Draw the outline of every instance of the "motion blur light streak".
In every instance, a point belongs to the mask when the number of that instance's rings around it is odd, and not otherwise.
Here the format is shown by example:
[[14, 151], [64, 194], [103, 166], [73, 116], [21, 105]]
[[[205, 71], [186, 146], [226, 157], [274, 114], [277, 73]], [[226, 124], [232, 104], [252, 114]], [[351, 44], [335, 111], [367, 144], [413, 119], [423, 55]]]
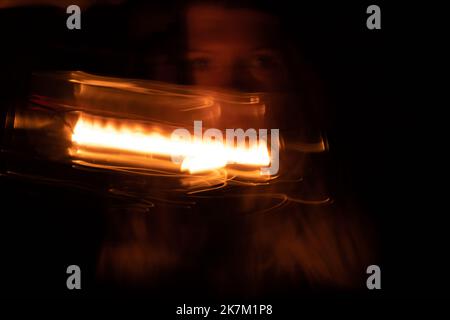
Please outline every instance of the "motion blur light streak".
[[[72, 136], [72, 141], [76, 146], [98, 149], [108, 149], [113, 152], [122, 151], [134, 154], [140, 154], [148, 158], [147, 167], [152, 167], [152, 161], [154, 157], [170, 157], [179, 156], [183, 158], [180, 170], [195, 173], [224, 167], [228, 164], [238, 164], [250, 166], [267, 166], [270, 162], [270, 157], [264, 139], [255, 145], [243, 146], [231, 146], [218, 141], [198, 140], [181, 140], [167, 137], [158, 132], [147, 132], [138, 126], [122, 122], [121, 124], [110, 123], [103, 124], [104, 119], [82, 115], [76, 123]], [[69, 152], [76, 157], [84, 155], [75, 148]], [[126, 158], [127, 153], [120, 156]]]
[[[28, 104], [9, 113], [6, 123], [7, 135], [2, 153], [7, 161], [7, 175], [14, 177], [33, 178], [38, 181], [75, 185], [83, 189], [126, 197], [145, 204], [168, 203], [183, 206], [201, 193], [211, 198], [214, 192], [221, 198], [249, 198], [251, 194], [258, 194], [257, 199], [267, 198], [272, 200], [318, 204], [330, 202], [326, 194], [310, 197], [293, 189], [293, 185], [306, 181], [303, 168], [292, 164], [306, 154], [326, 151], [327, 145], [325, 139], [305, 140], [292, 136], [282, 136], [277, 129], [261, 129], [277, 126], [267, 120], [267, 111], [282, 107], [285, 96], [260, 93], [245, 93], [229, 91], [213, 91], [205, 88], [150, 81], [95, 76], [81, 72], [57, 72], [34, 75], [33, 90]], [[36, 165], [30, 159], [37, 159]], [[272, 208], [272, 202], [265, 208]]]

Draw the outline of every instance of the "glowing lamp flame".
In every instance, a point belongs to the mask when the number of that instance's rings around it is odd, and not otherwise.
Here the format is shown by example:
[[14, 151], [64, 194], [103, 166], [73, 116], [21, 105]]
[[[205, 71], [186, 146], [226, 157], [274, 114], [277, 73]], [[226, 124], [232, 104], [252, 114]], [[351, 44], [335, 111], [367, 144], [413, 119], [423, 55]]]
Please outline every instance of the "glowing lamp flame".
[[[182, 160], [178, 170], [194, 173], [213, 170], [226, 167], [229, 163], [248, 166], [267, 166], [271, 162], [266, 141], [262, 140], [254, 145], [247, 146], [241, 145], [236, 146], [216, 141], [191, 139], [187, 140], [181, 140], [166, 136], [158, 132], [147, 132], [141, 127], [135, 125], [123, 123], [120, 126], [93, 118], [88, 120], [81, 116], [75, 125], [72, 135], [72, 142], [78, 146], [93, 149], [101, 149], [148, 156], [148, 166], [152, 167], [152, 156], [166, 158], [169, 162], [178, 157]], [[127, 157], [127, 154], [121, 154], [120, 157]]]

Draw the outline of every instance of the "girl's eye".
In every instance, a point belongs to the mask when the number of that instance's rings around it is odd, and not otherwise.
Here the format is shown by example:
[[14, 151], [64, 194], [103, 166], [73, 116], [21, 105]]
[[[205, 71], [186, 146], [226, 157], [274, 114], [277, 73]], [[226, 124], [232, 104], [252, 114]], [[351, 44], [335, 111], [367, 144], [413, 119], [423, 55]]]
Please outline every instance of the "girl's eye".
[[278, 63], [276, 58], [274, 56], [266, 54], [261, 54], [253, 57], [250, 62], [251, 66], [257, 68], [261, 68], [266, 69], [275, 67]]
[[210, 60], [207, 58], [196, 58], [190, 60], [190, 64], [192, 68], [200, 70], [204, 70], [210, 67]]

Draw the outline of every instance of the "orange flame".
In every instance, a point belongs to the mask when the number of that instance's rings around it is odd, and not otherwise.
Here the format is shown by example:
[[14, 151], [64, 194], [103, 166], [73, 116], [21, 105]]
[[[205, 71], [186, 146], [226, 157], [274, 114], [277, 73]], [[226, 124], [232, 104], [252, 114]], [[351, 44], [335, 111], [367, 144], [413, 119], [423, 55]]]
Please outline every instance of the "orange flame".
[[[70, 150], [71, 154], [81, 158], [89, 154], [90, 159], [96, 160], [95, 151], [104, 150], [110, 150], [114, 152], [112, 156], [121, 158], [122, 162], [128, 162], [127, 160], [136, 160], [137, 155], [145, 158], [138, 162], [147, 167], [159, 167], [163, 163], [166, 168], [176, 168], [180, 171], [186, 171], [190, 173], [195, 173], [224, 168], [229, 164], [234, 164], [252, 167], [261, 166], [266, 166], [270, 164], [270, 156], [265, 139], [250, 146], [242, 145], [233, 146], [224, 142], [196, 139], [177, 139], [158, 130], [151, 131], [132, 122], [123, 121], [118, 124], [103, 118], [91, 117], [83, 114], [77, 121], [72, 134], [72, 141], [77, 148]], [[183, 160], [179, 162], [171, 161], [177, 157]], [[88, 148], [90, 152], [82, 148]]]

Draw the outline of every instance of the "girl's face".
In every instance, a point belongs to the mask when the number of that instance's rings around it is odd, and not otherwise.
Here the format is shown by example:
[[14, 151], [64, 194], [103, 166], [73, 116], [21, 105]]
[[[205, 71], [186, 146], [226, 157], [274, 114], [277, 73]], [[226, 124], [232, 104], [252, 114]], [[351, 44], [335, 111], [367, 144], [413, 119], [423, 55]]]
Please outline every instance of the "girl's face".
[[278, 25], [275, 18], [267, 14], [247, 9], [228, 9], [217, 6], [197, 5], [189, 8], [186, 15], [187, 29], [187, 58], [191, 73], [193, 84], [215, 87], [232, 88], [244, 91], [278, 91], [283, 87], [286, 81], [284, 65], [280, 53], [276, 49]]

